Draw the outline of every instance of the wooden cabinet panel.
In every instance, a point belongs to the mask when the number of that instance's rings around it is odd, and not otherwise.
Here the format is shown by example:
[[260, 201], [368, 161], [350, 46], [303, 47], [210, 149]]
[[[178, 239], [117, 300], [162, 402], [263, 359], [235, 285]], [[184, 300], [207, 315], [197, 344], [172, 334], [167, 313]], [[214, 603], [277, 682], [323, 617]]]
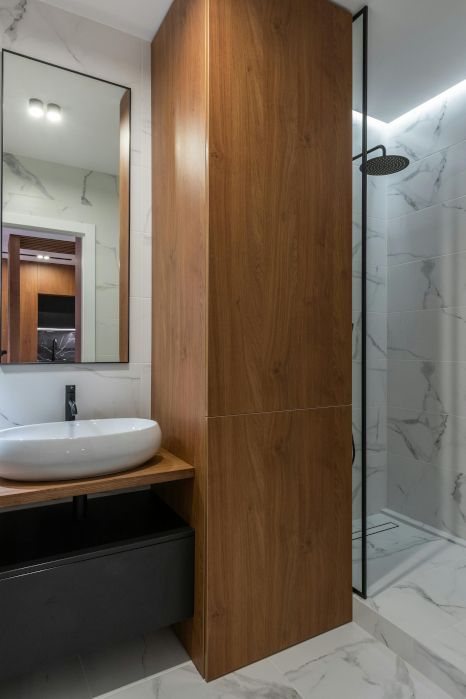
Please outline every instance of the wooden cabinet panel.
[[351, 33], [351, 14], [326, 0], [175, 0], [152, 44], [153, 217], [152, 414], [161, 424], [166, 448], [196, 467], [194, 483], [164, 485], [160, 493], [196, 529], [196, 581], [194, 618], [179, 631], [200, 672], [209, 680], [351, 620]]
[[209, 185], [210, 189], [209, 288], [209, 416], [346, 404], [351, 400], [351, 15], [324, 0], [211, 0], [210, 25]]
[[209, 419], [209, 471], [207, 537], [207, 677], [211, 679], [350, 621], [352, 616], [351, 551], [351, 407], [334, 408], [216, 418]]
[[24, 263], [24, 265], [35, 264], [37, 268], [37, 294], [45, 294], [71, 296], [75, 296], [75, 270], [74, 266], [49, 264], [49, 265], [37, 263]]
[[207, 63], [206, 40], [207, 5], [205, 0], [179, 0], [174, 2], [152, 46], [153, 221], [152, 392], [152, 415], [161, 425], [164, 437], [164, 446], [196, 468], [196, 482], [174, 487], [163, 487], [163, 496], [196, 529], [196, 591], [194, 620], [183, 625], [180, 633], [198, 668], [203, 672], [204, 662], [204, 554], [206, 463], [205, 453], [206, 379], [207, 359], [206, 355], [207, 215], [206, 197], [207, 87]]

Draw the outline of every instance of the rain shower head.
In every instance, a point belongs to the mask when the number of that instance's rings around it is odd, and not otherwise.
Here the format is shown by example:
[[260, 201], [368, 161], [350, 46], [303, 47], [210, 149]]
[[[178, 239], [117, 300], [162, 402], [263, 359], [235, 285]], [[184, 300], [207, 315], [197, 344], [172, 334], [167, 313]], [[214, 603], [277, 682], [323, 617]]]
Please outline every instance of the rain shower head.
[[[379, 145], [367, 151], [367, 155], [376, 150], [381, 149], [384, 155], [365, 160], [367, 161], [360, 166], [360, 172], [373, 176], [385, 176], [397, 173], [407, 168], [410, 163], [409, 159], [403, 156], [395, 155], [387, 155], [385, 146]], [[364, 155], [361, 153], [353, 158], [353, 161], [360, 158]]]

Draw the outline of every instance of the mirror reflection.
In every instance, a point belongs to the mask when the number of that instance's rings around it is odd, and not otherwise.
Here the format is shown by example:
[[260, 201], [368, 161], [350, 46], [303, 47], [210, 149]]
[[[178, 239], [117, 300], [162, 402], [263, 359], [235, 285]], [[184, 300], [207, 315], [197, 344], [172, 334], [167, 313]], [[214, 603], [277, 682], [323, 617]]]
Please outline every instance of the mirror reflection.
[[128, 299], [130, 91], [126, 88], [12, 53], [4, 50], [3, 121], [3, 161], [1, 350], [3, 363], [27, 363], [128, 362]]

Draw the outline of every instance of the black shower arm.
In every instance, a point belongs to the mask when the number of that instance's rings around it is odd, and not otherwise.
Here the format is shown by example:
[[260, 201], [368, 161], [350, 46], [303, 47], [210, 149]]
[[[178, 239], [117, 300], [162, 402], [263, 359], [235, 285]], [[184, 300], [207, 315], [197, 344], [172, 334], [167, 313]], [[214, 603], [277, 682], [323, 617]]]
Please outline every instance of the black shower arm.
[[[366, 156], [375, 151], [379, 149], [381, 149], [383, 153], [383, 157], [386, 157], [386, 149], [384, 145], [380, 144], [372, 148], [366, 152]], [[361, 153], [356, 156], [355, 156], [351, 159], [354, 161], [362, 157], [363, 157], [364, 153]]]

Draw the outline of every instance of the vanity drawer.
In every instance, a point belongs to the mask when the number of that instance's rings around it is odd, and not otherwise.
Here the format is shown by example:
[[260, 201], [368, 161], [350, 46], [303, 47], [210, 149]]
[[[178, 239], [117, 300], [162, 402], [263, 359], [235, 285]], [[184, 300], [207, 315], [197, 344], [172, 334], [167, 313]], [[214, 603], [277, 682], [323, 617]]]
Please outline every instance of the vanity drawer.
[[28, 672], [44, 663], [69, 655], [85, 651], [167, 626], [192, 616], [193, 608], [194, 531], [186, 526], [167, 532], [155, 532], [151, 540], [118, 542], [114, 553], [110, 544], [96, 550], [74, 551], [71, 557], [60, 556], [46, 562], [35, 561], [29, 566], [3, 573], [0, 582], [0, 677], [4, 678]]

